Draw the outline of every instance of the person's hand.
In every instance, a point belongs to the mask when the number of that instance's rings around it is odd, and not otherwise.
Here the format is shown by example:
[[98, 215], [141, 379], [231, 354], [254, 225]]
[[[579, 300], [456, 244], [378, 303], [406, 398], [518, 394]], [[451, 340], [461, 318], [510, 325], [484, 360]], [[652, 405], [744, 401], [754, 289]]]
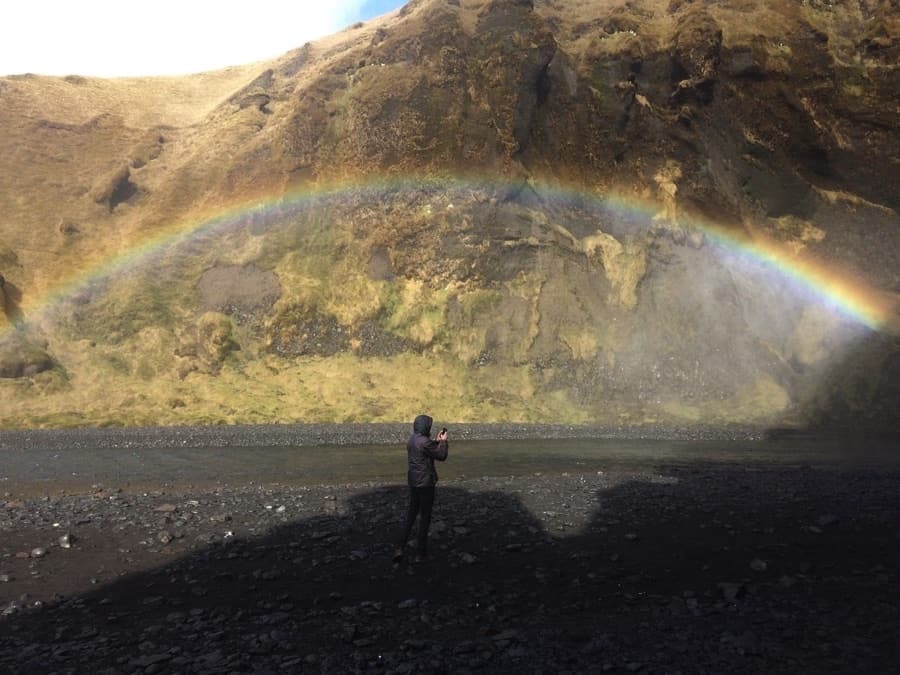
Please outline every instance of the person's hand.
[[441, 431], [438, 435], [437, 440], [440, 441], [444, 441], [448, 439], [448, 432], [446, 431]]

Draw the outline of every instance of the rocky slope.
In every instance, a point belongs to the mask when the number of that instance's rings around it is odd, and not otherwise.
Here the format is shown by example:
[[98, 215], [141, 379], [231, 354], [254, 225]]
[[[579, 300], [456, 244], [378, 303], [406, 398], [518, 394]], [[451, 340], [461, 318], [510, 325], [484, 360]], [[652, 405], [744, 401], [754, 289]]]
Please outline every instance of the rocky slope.
[[6, 323], [0, 355], [4, 426], [310, 421], [396, 421], [426, 407], [444, 420], [627, 423], [893, 426], [898, 416], [898, 165], [896, 106], [900, 26], [892, 2], [634, 2], [415, 0], [399, 11], [264, 63], [186, 78], [102, 81], [21, 76], [0, 79], [0, 262]]

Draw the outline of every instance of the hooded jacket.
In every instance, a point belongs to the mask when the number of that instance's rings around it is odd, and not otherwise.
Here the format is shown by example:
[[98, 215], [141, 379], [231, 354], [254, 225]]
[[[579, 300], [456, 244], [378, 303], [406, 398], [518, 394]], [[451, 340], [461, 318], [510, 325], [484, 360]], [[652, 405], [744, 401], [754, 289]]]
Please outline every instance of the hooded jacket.
[[434, 460], [443, 461], [447, 460], [449, 443], [445, 440], [439, 442], [430, 438], [431, 429], [433, 421], [431, 417], [424, 415], [419, 415], [413, 422], [413, 433], [410, 437], [407, 444], [408, 460], [408, 482], [410, 487], [430, 487], [435, 485], [438, 479], [437, 473], [434, 465]]

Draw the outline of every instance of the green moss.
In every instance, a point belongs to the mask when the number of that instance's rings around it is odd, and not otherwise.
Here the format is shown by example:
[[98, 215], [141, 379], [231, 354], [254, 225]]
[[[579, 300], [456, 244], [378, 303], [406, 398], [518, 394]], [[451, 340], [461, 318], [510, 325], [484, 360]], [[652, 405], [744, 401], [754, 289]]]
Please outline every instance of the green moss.
[[500, 292], [490, 289], [481, 289], [458, 295], [457, 299], [460, 303], [466, 317], [469, 321], [475, 320], [479, 315], [490, 313], [500, 303], [502, 296]]
[[406, 279], [386, 285], [382, 296], [382, 306], [385, 311], [385, 327], [392, 332], [401, 337], [412, 341], [423, 346], [429, 346], [443, 341], [446, 327], [446, 310], [451, 291], [447, 289], [433, 290], [422, 282]]
[[114, 283], [104, 295], [87, 305], [75, 307], [72, 311], [68, 325], [71, 336], [78, 339], [88, 339], [109, 344], [119, 344], [148, 328], [163, 328], [171, 330], [177, 325], [176, 310], [186, 305], [184, 288], [175, 283], [167, 286], [150, 282], [145, 276], [137, 279]]

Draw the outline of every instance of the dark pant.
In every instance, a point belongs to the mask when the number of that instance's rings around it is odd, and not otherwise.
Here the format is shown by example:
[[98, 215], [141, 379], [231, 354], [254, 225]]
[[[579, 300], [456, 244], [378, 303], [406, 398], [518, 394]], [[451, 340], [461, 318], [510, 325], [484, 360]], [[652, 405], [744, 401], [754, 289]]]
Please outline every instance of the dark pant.
[[417, 550], [420, 555], [425, 555], [427, 551], [427, 540], [435, 494], [435, 486], [427, 487], [410, 487], [410, 497], [406, 521], [402, 536], [398, 543], [401, 548], [405, 547], [410, 535], [412, 527], [417, 515], [419, 515], [419, 523], [417, 541]]

